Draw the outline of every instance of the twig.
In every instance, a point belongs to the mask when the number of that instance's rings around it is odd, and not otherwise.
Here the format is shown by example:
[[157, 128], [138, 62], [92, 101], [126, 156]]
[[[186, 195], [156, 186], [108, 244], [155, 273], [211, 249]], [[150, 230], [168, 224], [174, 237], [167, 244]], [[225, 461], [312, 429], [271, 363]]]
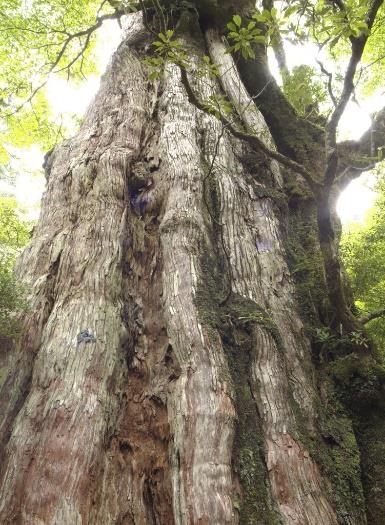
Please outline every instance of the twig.
[[167, 24], [165, 19], [164, 12], [161, 6], [160, 5], [158, 0], [152, 0], [152, 2], [157, 13], [159, 17], [161, 27], [161, 31], [164, 33], [166, 33], [167, 29]]
[[[357, 68], [362, 56], [369, 35], [363, 33], [358, 37], [350, 37], [352, 51], [344, 79], [342, 92], [338, 102], [326, 127], [325, 134], [325, 143], [327, 162], [324, 177], [325, 188], [331, 188], [337, 172], [338, 166], [338, 158], [336, 148], [336, 136], [338, 124], [354, 89], [354, 79]], [[373, 24], [377, 13], [384, 0], [373, 0], [366, 16], [366, 22], [369, 32]]]
[[326, 75], [328, 78], [328, 89], [329, 95], [335, 107], [337, 106], [337, 101], [333, 93], [332, 89], [332, 85], [333, 75], [328, 71], [327, 71], [322, 62], [318, 59], [316, 59], [316, 61], [320, 67], [322, 73]]
[[230, 297], [232, 292], [232, 283], [233, 281], [230, 256], [227, 250], [224, 238], [224, 224], [218, 221], [211, 211], [209, 204], [207, 200], [206, 191], [206, 181], [211, 175], [214, 171], [215, 165], [216, 160], [218, 156], [220, 142], [224, 134], [226, 127], [225, 125], [222, 125], [221, 131], [217, 139], [212, 159], [208, 170], [202, 182], [203, 184], [203, 200], [212, 221], [215, 224], [220, 227], [220, 236], [222, 248], [225, 255], [228, 269], [229, 279], [229, 283], [228, 290], [225, 297], [219, 302], [219, 305], [222, 306], [226, 304]]
[[[97, 16], [95, 24], [84, 30], [74, 33], [69, 33], [65, 30], [59, 30], [51, 29], [49, 33], [58, 33], [66, 35], [68, 36], [61, 43], [61, 48], [54, 61], [50, 66], [47, 73], [47, 77], [51, 72], [58, 73], [67, 70], [69, 74], [71, 68], [84, 54], [87, 48], [93, 33], [102, 26], [103, 22], [107, 20], [120, 19], [125, 14], [123, 10], [117, 10], [113, 13]], [[70, 43], [75, 39], [77, 39], [81, 42], [82, 37], [85, 37], [85, 41], [81, 46], [80, 50], [72, 60], [64, 66], [55, 70], [63, 57]], [[12, 111], [4, 115], [4, 117], [9, 117], [14, 115], [20, 111], [26, 104], [30, 103], [37, 93], [39, 91], [46, 85], [48, 78], [34, 89], [29, 97]]]
[[143, 13], [143, 23], [146, 29], [152, 34], [157, 37], [158, 36], [157, 34], [150, 25], [148, 18], [147, 10], [144, 4], [143, 0], [139, 0], [139, 3]]

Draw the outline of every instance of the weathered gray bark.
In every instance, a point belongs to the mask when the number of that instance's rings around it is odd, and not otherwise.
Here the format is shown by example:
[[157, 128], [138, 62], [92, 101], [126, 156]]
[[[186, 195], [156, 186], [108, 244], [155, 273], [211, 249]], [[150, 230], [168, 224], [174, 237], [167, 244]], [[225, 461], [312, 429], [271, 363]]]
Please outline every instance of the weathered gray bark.
[[[289, 215], [282, 186], [283, 177], [276, 163], [251, 153], [213, 118], [189, 104], [177, 66], [169, 66], [158, 88], [148, 85], [141, 55], [145, 53], [145, 35], [136, 16], [126, 40], [117, 51], [77, 136], [56, 148], [49, 160], [47, 189], [32, 243], [23, 255], [18, 270], [30, 288], [31, 298], [24, 338], [8, 356], [1, 399], [3, 459], [1, 474], [0, 522], [20, 524], [263, 524], [365, 524], [358, 464], [353, 472], [338, 471], [335, 477], [328, 468], [348, 437], [353, 455], [356, 447], [350, 424], [343, 415], [345, 434], [331, 446], [324, 442], [320, 427], [320, 402], [309, 345], [304, 329], [284, 246]], [[245, 109], [243, 117], [271, 144], [272, 139], [263, 118], [254, 108], [218, 35], [211, 30], [204, 36], [193, 20], [183, 36], [193, 61], [209, 51], [215, 61], [223, 64], [222, 88]], [[355, 506], [336, 497], [336, 483], [349, 484], [352, 477], [357, 483], [354, 494]], [[212, 81], [197, 81], [193, 87], [205, 98], [221, 88]], [[89, 341], [77, 340], [84, 329], [93, 334]], [[315, 452], [322, 443], [324, 464]]]

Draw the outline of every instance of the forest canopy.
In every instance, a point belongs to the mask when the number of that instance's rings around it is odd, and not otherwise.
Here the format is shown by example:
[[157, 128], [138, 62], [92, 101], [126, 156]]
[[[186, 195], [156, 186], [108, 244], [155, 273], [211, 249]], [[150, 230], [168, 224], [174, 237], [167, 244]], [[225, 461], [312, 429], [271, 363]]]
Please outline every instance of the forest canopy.
[[[0, 117], [2, 121], [0, 132], [0, 163], [7, 166], [13, 149], [38, 143], [47, 151], [67, 133], [53, 119], [44, 88], [51, 76], [58, 75], [79, 82], [95, 70], [93, 51], [97, 31], [107, 19], [121, 19], [124, 14], [141, 8], [141, 2], [62, 0], [48, 2], [17, 0], [1, 0], [0, 7]], [[229, 49], [246, 57], [255, 57], [252, 46], [259, 42], [274, 49], [282, 77], [283, 90], [300, 116], [315, 120], [319, 113], [327, 116], [331, 111], [343, 88], [344, 69], [350, 54], [350, 39], [369, 35], [355, 76], [353, 98], [358, 102], [381, 88], [385, 58], [385, 7], [381, 5], [369, 31], [365, 17], [371, 2], [363, 1], [301, 1], [273, 3], [265, 0], [257, 9], [252, 20], [248, 22], [235, 12], [238, 3], [230, 10], [223, 9], [228, 26], [224, 32], [230, 45]], [[315, 46], [315, 67], [300, 67], [289, 72], [285, 60], [285, 41], [296, 46], [309, 42]], [[177, 1], [168, 7], [167, 30], [173, 29], [172, 16], [181, 9], [197, 9], [193, 2]], [[142, 4], [151, 13], [155, 9], [150, 0]], [[269, 29], [262, 35], [261, 23]], [[240, 14], [243, 3], [239, 2]]]
[[[372, 209], [363, 224], [351, 224], [342, 237], [341, 250], [343, 259], [350, 279], [356, 301], [356, 306], [362, 315], [367, 315], [371, 312], [384, 312], [385, 282], [385, 182], [381, 171], [378, 177], [377, 188], [377, 198]], [[375, 319], [368, 323], [367, 330], [376, 342], [378, 348], [384, 351], [385, 345], [385, 315]]]
[[19, 332], [19, 325], [13, 317], [15, 313], [21, 310], [25, 303], [24, 291], [18, 280], [14, 276], [12, 271], [15, 261], [21, 250], [28, 242], [30, 238], [30, 230], [31, 226], [25, 218], [15, 199], [11, 197], [0, 196], [0, 346], [7, 345], [9, 341], [15, 338]]

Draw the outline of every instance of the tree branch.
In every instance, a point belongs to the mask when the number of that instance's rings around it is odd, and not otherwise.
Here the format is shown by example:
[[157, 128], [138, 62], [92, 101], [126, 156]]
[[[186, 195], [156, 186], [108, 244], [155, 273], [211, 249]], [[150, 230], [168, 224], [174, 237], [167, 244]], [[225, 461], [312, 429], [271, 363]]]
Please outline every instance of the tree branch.
[[338, 185], [343, 187], [352, 180], [360, 176], [362, 172], [372, 169], [382, 160], [382, 150], [385, 149], [385, 105], [381, 110], [374, 115], [372, 119], [372, 123], [368, 130], [363, 134], [359, 140], [351, 140], [342, 142], [337, 144], [337, 150], [339, 159], [338, 174], [336, 181]]
[[337, 100], [333, 93], [332, 86], [333, 75], [327, 70], [326, 69], [323, 64], [320, 60], [316, 59], [316, 61], [318, 64], [322, 73], [328, 77], [328, 84], [327, 82], [328, 92], [330, 97], [335, 107], [337, 106]]
[[148, 15], [146, 5], [145, 7], [144, 2], [143, 0], [139, 0], [139, 4], [141, 8], [143, 15], [143, 21], [144, 25], [148, 32], [153, 34], [153, 35], [157, 37], [157, 34], [151, 26], [148, 19]]
[[[71, 68], [78, 60], [82, 58], [89, 44], [92, 35], [96, 30], [100, 28], [105, 20], [111, 20], [116, 19], [118, 20], [126, 13], [122, 10], [117, 10], [113, 13], [97, 16], [95, 24], [94, 24], [86, 29], [73, 33], [69, 33], [66, 31], [51, 29], [50, 28], [49, 33], [59, 33], [67, 36], [60, 44], [61, 48], [53, 62], [49, 66], [49, 68], [46, 74], [46, 79], [40, 83], [37, 87], [32, 90], [30, 96], [11, 111], [3, 116], [5, 117], [10, 117], [14, 115], [24, 108], [29, 103], [31, 103], [36, 94], [47, 84], [49, 73], [57, 73], [66, 70], [69, 72]], [[68, 47], [73, 40], [77, 39], [81, 42], [82, 37], [85, 37], [84, 41], [81, 45], [79, 52], [64, 66], [55, 70], [63, 57]], [[29, 29], [17, 28], [19, 29], [27, 30]]]
[[98, 29], [100, 28], [105, 20], [119, 19], [126, 13], [122, 10], [116, 10], [114, 13], [102, 15], [97, 18], [95, 24], [84, 30], [71, 34], [66, 38], [62, 44], [62, 47], [55, 60], [49, 69], [49, 73], [52, 72], [59, 63], [71, 41], [75, 39], [79, 39], [84, 36], [86, 37], [85, 45], [82, 46], [81, 50], [77, 56], [68, 64], [62, 68], [56, 71], [57, 72], [67, 69], [72, 66], [85, 51], [92, 34]]
[[325, 134], [326, 162], [327, 160], [324, 179], [325, 187], [331, 188], [337, 172], [338, 166], [338, 158], [336, 144], [336, 139], [337, 127], [348, 102], [354, 90], [354, 79], [358, 64], [361, 60], [363, 52], [377, 13], [384, 0], [373, 0], [366, 15], [365, 19], [368, 29], [368, 33], [363, 33], [358, 37], [350, 37], [352, 51], [344, 79], [342, 92], [339, 100], [326, 127]]
[[385, 308], [379, 310], [373, 311], [364, 316], [363, 316], [358, 320], [363, 324], [365, 324], [372, 320], [385, 316]]
[[[218, 117], [221, 123], [230, 131], [233, 136], [246, 142], [255, 150], [264, 152], [269, 157], [274, 159], [303, 177], [313, 192], [317, 192], [321, 185], [314, 179], [312, 174], [301, 164], [270, 148], [260, 139], [256, 135], [248, 133], [235, 127], [221, 111]], [[182, 83], [186, 91], [190, 103], [191, 103], [198, 109], [208, 114], [211, 114], [207, 106], [197, 97], [192, 88], [188, 78], [187, 70], [183, 65], [179, 65]]]

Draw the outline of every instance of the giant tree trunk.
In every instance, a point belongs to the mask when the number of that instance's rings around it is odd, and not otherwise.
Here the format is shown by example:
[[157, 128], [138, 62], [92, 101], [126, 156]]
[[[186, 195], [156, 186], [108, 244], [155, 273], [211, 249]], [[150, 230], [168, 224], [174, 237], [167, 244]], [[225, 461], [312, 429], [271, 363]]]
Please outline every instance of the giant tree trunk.
[[[315, 208], [309, 199], [289, 201], [282, 185], [286, 176], [273, 161], [254, 153], [223, 129], [218, 120], [189, 104], [177, 67], [170, 64], [157, 88], [149, 84], [142, 60], [148, 40], [135, 15], [126, 38], [115, 54], [77, 136], [56, 148], [47, 161], [47, 189], [33, 240], [19, 262], [18, 271], [30, 288], [31, 301], [21, 342], [3, 358], [0, 524], [185, 524], [366, 524], [359, 455], [351, 422], [334, 394], [332, 381], [319, 377], [301, 313], [301, 299], [288, 267], [288, 248], [301, 241], [301, 231], [312, 232]], [[193, 85], [203, 99], [222, 89], [234, 100], [250, 106], [248, 96], [216, 31], [203, 33], [193, 17], [181, 32], [192, 61], [207, 53], [224, 65], [221, 86], [202, 80]], [[273, 142], [262, 116], [255, 109], [245, 115], [267, 142]]]

